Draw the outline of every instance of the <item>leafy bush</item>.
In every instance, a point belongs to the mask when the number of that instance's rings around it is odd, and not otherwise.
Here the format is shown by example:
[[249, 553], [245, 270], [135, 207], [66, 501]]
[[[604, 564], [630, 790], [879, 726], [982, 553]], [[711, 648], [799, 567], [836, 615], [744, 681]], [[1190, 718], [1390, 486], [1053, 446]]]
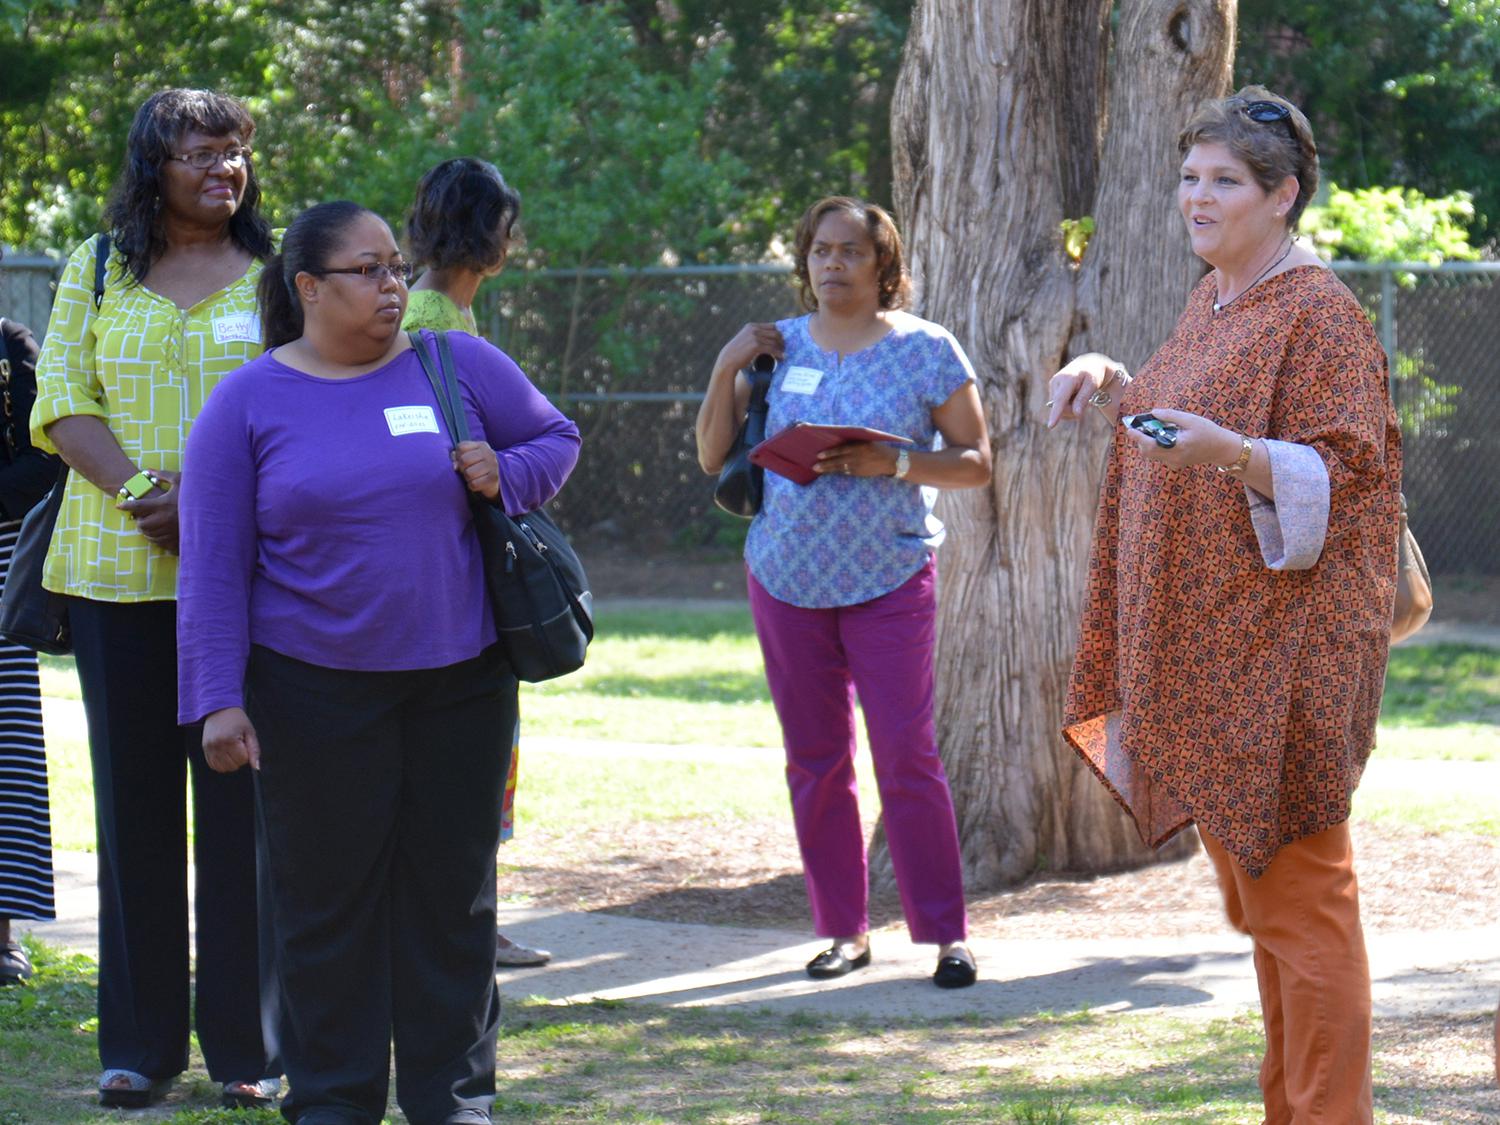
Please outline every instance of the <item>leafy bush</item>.
[[1331, 184], [1327, 204], [1308, 207], [1300, 224], [1322, 257], [1378, 262], [1422, 262], [1435, 265], [1447, 260], [1476, 260], [1481, 253], [1469, 244], [1467, 224], [1474, 219], [1473, 195], [1462, 191], [1434, 199], [1412, 188], [1375, 187], [1346, 190]]

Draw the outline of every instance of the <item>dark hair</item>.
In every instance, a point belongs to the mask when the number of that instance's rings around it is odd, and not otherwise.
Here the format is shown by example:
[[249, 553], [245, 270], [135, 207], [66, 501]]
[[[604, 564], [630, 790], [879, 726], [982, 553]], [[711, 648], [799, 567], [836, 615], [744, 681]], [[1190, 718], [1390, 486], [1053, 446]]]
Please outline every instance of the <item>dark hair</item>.
[[487, 273], [503, 260], [520, 212], [520, 195], [508, 185], [493, 164], [469, 156], [447, 160], [426, 171], [419, 183], [413, 205], [406, 218], [406, 235], [413, 264], [439, 269], [461, 268]]
[[[1298, 180], [1298, 194], [1286, 217], [1287, 228], [1292, 230], [1316, 191], [1319, 179], [1318, 151], [1308, 120], [1292, 102], [1258, 85], [1247, 85], [1230, 96], [1207, 103], [1196, 112], [1178, 138], [1179, 155], [1185, 155], [1194, 145], [1205, 142], [1221, 144], [1245, 164], [1264, 192], [1274, 191], [1288, 175]], [[1246, 110], [1257, 101], [1285, 109], [1286, 116], [1264, 121], [1253, 119]]]
[[320, 274], [341, 244], [344, 233], [359, 217], [374, 213], [361, 205], [348, 201], [332, 201], [315, 205], [297, 216], [285, 230], [280, 252], [268, 258], [258, 285], [257, 296], [262, 325], [263, 345], [268, 349], [290, 342], [303, 334], [303, 311], [294, 280], [299, 273]]
[[[104, 216], [106, 230], [111, 231], [116, 250], [122, 255], [127, 273], [138, 284], [167, 249], [160, 220], [161, 206], [160, 176], [164, 164], [173, 156], [184, 133], [193, 128], [213, 138], [236, 134], [247, 147], [255, 132], [255, 123], [239, 100], [205, 89], [167, 89], [150, 96], [137, 112], [128, 135], [123, 173], [113, 188]], [[246, 163], [246, 186], [240, 204], [227, 224], [230, 240], [257, 259], [265, 260], [273, 248], [269, 223], [259, 214], [260, 191], [252, 161]]]
[[794, 238], [794, 274], [798, 282], [801, 305], [808, 311], [817, 311], [818, 303], [809, 275], [807, 260], [818, 225], [829, 213], [842, 212], [864, 227], [875, 247], [880, 309], [902, 309], [910, 300], [911, 283], [905, 267], [901, 237], [890, 214], [877, 205], [846, 196], [832, 196], [818, 201], [800, 218]]

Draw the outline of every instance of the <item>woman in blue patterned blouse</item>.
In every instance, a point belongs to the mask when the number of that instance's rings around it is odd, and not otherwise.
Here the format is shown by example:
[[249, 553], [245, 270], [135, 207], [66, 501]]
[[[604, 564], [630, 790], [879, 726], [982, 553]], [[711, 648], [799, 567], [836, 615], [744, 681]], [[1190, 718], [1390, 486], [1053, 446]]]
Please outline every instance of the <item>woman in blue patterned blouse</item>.
[[798, 421], [868, 427], [912, 438], [911, 447], [879, 442], [850, 442], [819, 453], [814, 482], [804, 486], [768, 471], [762, 509], [751, 524], [746, 549], [750, 602], [784, 739], [794, 815], [816, 933], [833, 943], [806, 966], [814, 978], [837, 977], [869, 963], [868, 879], [853, 767], [855, 694], [863, 707], [892, 861], [911, 938], [940, 946], [935, 984], [961, 988], [976, 980], [976, 964], [967, 947], [960, 856], [951, 797], [936, 745], [933, 721], [935, 550], [944, 535], [931, 510], [936, 488], [980, 487], [990, 480], [991, 458], [985, 420], [969, 360], [950, 333], [903, 310], [910, 292], [899, 234], [884, 209], [843, 196], [818, 201], [800, 220], [795, 239], [795, 271], [808, 315], [771, 324], [748, 324], [722, 348], [697, 419], [698, 454], [705, 472], [718, 473], [748, 408], [750, 387], [738, 373], [763, 352], [779, 359], [769, 394], [768, 436]]

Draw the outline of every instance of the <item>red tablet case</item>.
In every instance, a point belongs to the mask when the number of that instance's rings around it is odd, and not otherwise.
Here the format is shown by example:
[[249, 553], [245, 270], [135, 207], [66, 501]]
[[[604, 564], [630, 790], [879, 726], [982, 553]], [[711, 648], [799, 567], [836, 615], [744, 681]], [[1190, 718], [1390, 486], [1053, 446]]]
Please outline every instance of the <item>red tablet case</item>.
[[749, 455], [751, 462], [805, 486], [820, 476], [812, 468], [818, 453], [826, 449], [849, 442], [874, 441], [911, 444], [913, 439], [865, 427], [832, 425], [796, 422], [752, 448]]

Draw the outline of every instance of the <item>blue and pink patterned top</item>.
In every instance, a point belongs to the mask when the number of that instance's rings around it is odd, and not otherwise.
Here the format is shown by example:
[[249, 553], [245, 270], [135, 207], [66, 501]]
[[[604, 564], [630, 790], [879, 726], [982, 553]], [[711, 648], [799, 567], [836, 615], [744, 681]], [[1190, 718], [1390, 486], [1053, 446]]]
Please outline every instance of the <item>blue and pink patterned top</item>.
[[[942, 525], [932, 513], [937, 490], [888, 478], [823, 476], [805, 487], [767, 470], [763, 506], [750, 528], [744, 557], [753, 576], [774, 598], [803, 608], [828, 608], [862, 603], [895, 590], [916, 573], [943, 539]], [[954, 337], [942, 327], [909, 314], [898, 314], [890, 332], [873, 346], [846, 356], [820, 349], [809, 334], [809, 316], [777, 322], [787, 350], [773, 377], [766, 435], [771, 436], [795, 422], [865, 426], [912, 438], [915, 450], [932, 450], [939, 438], [931, 413], [974, 377], [972, 366]]]

